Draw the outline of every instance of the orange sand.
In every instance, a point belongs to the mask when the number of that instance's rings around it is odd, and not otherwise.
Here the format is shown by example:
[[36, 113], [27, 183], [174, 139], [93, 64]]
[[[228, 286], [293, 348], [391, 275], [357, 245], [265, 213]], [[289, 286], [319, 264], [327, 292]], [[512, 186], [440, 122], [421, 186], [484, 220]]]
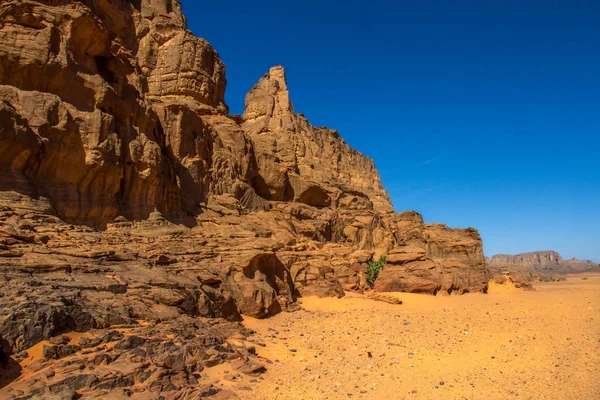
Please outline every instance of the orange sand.
[[[43, 341], [26, 350], [28, 356], [18, 364], [11, 360], [9, 367], [0, 368], [0, 388], [7, 388], [13, 385], [17, 385], [24, 380], [28, 379], [33, 375], [29, 367], [34, 363], [43, 359], [43, 350], [44, 346], [53, 346], [49, 341]], [[91, 333], [85, 333], [69, 332], [62, 336], [67, 336], [70, 340], [70, 343], [77, 344], [82, 337], [92, 337]], [[3, 399], [2, 394], [0, 394], [0, 399]]]
[[235, 390], [241, 399], [532, 399], [600, 399], [600, 275], [595, 274], [584, 280], [576, 276], [565, 282], [536, 285], [537, 291], [529, 292], [493, 285], [491, 293], [444, 297], [403, 294], [396, 294], [404, 301], [404, 305], [391, 305], [354, 295], [341, 299], [303, 298], [302, 305], [306, 311], [279, 315], [268, 320], [245, 319], [244, 324], [258, 332], [255, 339], [265, 341], [266, 347], [256, 346], [258, 354], [273, 361], [263, 379], [253, 382], [247, 377], [241, 377], [235, 382], [221, 384], [228, 388], [250, 386], [252, 390]]
[[[255, 347], [258, 354], [266, 359], [267, 372], [261, 376], [251, 377], [238, 373], [227, 363], [203, 371], [204, 378], [223, 389], [232, 391], [241, 399], [311, 400], [316, 399], [500, 399], [595, 400], [600, 398], [600, 274], [571, 275], [566, 282], [538, 284], [534, 292], [521, 291], [510, 286], [492, 284], [488, 295], [476, 294], [442, 297], [398, 293], [393, 295], [403, 300], [404, 305], [394, 305], [351, 294], [342, 299], [301, 299], [302, 311], [281, 314], [268, 320], [245, 319], [244, 325], [257, 331], [247, 342], [233, 339], [229, 342]], [[42, 357], [43, 342], [28, 350], [29, 357], [21, 362], [24, 375], [15, 379], [18, 369], [5, 370], [0, 385], [16, 384], [28, 375], [28, 366]], [[89, 334], [69, 333], [72, 343]]]

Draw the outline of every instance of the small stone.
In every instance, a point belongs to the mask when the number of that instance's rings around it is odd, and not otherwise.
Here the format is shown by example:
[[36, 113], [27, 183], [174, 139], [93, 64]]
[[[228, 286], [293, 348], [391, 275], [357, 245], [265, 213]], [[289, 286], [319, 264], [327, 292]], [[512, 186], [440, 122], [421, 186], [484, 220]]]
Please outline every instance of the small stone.
[[68, 344], [70, 341], [70, 339], [66, 336], [63, 335], [59, 336], [53, 337], [49, 339], [49, 342], [54, 345]]

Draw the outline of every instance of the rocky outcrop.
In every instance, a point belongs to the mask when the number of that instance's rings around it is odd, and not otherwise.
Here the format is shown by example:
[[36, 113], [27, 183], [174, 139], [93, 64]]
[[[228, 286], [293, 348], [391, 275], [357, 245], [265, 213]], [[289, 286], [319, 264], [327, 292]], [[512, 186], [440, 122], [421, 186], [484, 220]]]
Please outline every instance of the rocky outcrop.
[[557, 265], [561, 264], [563, 260], [560, 254], [555, 251], [539, 251], [537, 252], [524, 253], [512, 256], [513, 255], [494, 255], [491, 259], [490, 263], [494, 266], [514, 264], [535, 268], [540, 268], [544, 266]]
[[[228, 110], [224, 100], [226, 84], [225, 67], [218, 54], [207, 41], [193, 35], [187, 28], [187, 24], [178, 1], [160, 0], [156, 1], [139, 1], [139, 14], [134, 12], [136, 48], [136, 58], [148, 84], [147, 98], [168, 103], [176, 97], [175, 104], [181, 104], [185, 100], [190, 101], [193, 108], [211, 113], [215, 110], [222, 113]], [[124, 41], [132, 37], [131, 33], [124, 36]]]
[[568, 260], [564, 260], [558, 252], [554, 251], [539, 251], [512, 255], [494, 255], [489, 261], [489, 265], [496, 268], [517, 267], [528, 269], [539, 272], [553, 274], [575, 273], [596, 271], [600, 270], [600, 265], [588, 260], [579, 260], [575, 258]]
[[296, 114], [291, 103], [284, 70], [280, 65], [272, 68], [251, 90], [247, 95], [242, 127], [247, 131], [253, 142], [255, 149], [259, 175], [255, 176], [255, 188], [260, 195], [269, 200], [298, 202], [319, 208], [346, 208], [358, 210], [372, 209], [382, 212], [394, 212], [389, 196], [383, 187], [378, 173], [372, 160], [353, 149], [342, 140], [338, 132], [325, 127], [317, 128], [312, 126], [303, 115]]
[[500, 285], [506, 289], [511, 289], [511, 288], [524, 290], [527, 291], [534, 291], [532, 283], [534, 280], [531, 276], [527, 274], [523, 274], [508, 272], [503, 274], [498, 271], [492, 270], [492, 277], [491, 282], [497, 285]]
[[224, 112], [225, 69], [217, 54], [207, 42], [192, 35], [188, 30], [178, 2], [169, 0], [132, 2], [103, 0], [91, 2], [64, 2], [4, 1], [0, 6], [0, 52], [2, 59], [0, 70], [0, 112], [4, 120], [0, 140], [3, 144], [0, 158], [1, 190], [18, 190], [22, 193], [49, 198], [58, 215], [70, 222], [102, 227], [119, 215], [129, 219], [145, 219], [155, 208], [174, 221], [193, 223], [188, 217], [198, 211], [197, 203], [206, 200], [210, 190], [218, 191], [231, 182], [217, 184], [210, 172], [214, 162], [227, 165], [215, 172], [221, 177], [227, 175], [243, 176], [251, 162], [246, 154], [243, 167], [229, 157], [227, 137], [232, 136], [236, 146], [249, 146], [240, 132], [225, 132], [226, 140], [216, 140], [215, 131], [198, 117], [199, 113]]
[[[224, 102], [225, 68], [214, 48], [188, 31], [178, 0], [21, 1], [7, 0], [0, 3], [0, 267], [2, 282], [0, 328], [1, 360], [25, 363], [27, 371], [3, 390], [17, 397], [59, 395], [109, 397], [159, 392], [166, 398], [195, 398], [217, 393], [219, 389], [201, 386], [208, 381], [202, 369], [228, 361], [245, 373], [259, 372], [264, 366], [248, 347], [228, 345], [232, 336], [252, 337], [237, 323], [242, 315], [261, 318], [296, 309], [299, 296], [343, 296], [345, 292], [369, 290], [365, 278], [365, 264], [374, 257], [387, 256], [388, 263], [375, 286], [376, 291], [402, 291], [441, 294], [486, 291], [488, 279], [478, 231], [424, 223], [418, 212], [395, 213], [372, 160], [349, 147], [335, 130], [313, 126], [292, 107], [283, 68], [274, 66], [248, 94], [243, 116], [230, 116]], [[42, 343], [49, 347], [35, 363], [25, 352]], [[90, 342], [56, 339], [74, 332], [89, 334]]]
[[563, 260], [562, 266], [563, 266], [565, 271], [568, 271], [576, 273], [579, 272], [585, 272], [600, 271], [600, 264], [597, 263], [591, 260], [580, 260], [576, 258], [571, 258], [573, 259]]
[[468, 292], [486, 292], [488, 275], [483, 263], [483, 251], [480, 237], [477, 231], [473, 229], [456, 230], [437, 224], [424, 224], [420, 215], [413, 212], [396, 214], [395, 220], [396, 224], [395, 234], [396, 246], [389, 251], [387, 258], [388, 265], [383, 271], [376, 282], [375, 289], [381, 291], [398, 291], [452, 294], [460, 294]]
[[1, 139], [5, 156], [0, 159], [2, 190], [15, 189], [33, 196], [47, 196], [61, 217], [68, 221], [100, 226], [120, 214], [130, 218], [145, 218], [158, 205], [165, 210], [173, 208], [165, 194], [173, 183], [166, 178], [172, 169], [163, 152], [164, 135], [159, 127], [158, 120], [149, 103], [143, 100], [147, 83], [134, 54], [137, 46], [134, 16], [139, 20], [143, 17], [122, 6], [113, 11], [108, 1], [87, 5], [77, 2], [64, 2], [58, 7], [53, 2], [5, 1], [0, 5], [2, 66], [0, 72], [2, 111], [7, 118]]

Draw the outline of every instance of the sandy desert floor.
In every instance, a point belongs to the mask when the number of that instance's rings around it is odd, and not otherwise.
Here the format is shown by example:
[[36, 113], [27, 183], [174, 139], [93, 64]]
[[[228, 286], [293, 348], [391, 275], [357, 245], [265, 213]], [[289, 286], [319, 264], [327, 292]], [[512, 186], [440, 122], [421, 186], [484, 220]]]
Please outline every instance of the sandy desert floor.
[[393, 305], [368, 299], [355, 295], [340, 299], [306, 298], [302, 300], [303, 311], [282, 314], [267, 320], [246, 319], [244, 324], [258, 332], [249, 340], [255, 341], [258, 354], [272, 361], [264, 375], [258, 378], [231, 374], [226, 365], [207, 373], [220, 376], [219, 383], [223, 388], [233, 389], [241, 399], [573, 399], [581, 400], [600, 399], [600, 275], [572, 276], [565, 282], [536, 285], [536, 291], [528, 292], [502, 286], [492, 286], [488, 295], [477, 294], [443, 297], [402, 294], [394, 294], [404, 301], [404, 305]]
[[[335, 399], [501, 399], [600, 400], [600, 274], [571, 275], [566, 282], [536, 284], [536, 291], [522, 291], [506, 285], [491, 285], [489, 294], [438, 297], [399, 293], [391, 295], [401, 299], [405, 304], [394, 305], [351, 294], [341, 299], [301, 298], [302, 311], [283, 313], [267, 320], [245, 319], [244, 325], [256, 331], [255, 335], [230, 340], [232, 344], [253, 347], [266, 362], [267, 372], [259, 376], [245, 376], [226, 364], [204, 370], [203, 376], [225, 390], [221, 394], [234, 393], [241, 400], [260, 399], [300, 400]], [[30, 358], [20, 364], [25, 369], [34, 360], [41, 357], [43, 342], [29, 350]], [[82, 334], [70, 333], [75, 341]]]

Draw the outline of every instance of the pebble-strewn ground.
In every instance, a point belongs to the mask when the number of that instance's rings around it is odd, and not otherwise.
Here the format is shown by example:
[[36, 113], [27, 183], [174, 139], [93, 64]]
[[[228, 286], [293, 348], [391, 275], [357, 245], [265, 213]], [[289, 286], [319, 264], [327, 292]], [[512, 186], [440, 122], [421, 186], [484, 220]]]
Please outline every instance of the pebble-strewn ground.
[[282, 314], [267, 320], [246, 320], [245, 325], [259, 332], [252, 341], [263, 341], [266, 346], [256, 346], [259, 354], [273, 361], [264, 375], [259, 379], [228, 374], [226, 368], [220, 367], [228, 379], [221, 379], [221, 385], [234, 388], [241, 399], [561, 399], [600, 399], [600, 275], [583, 278], [578, 275], [565, 282], [537, 285], [537, 291], [529, 292], [492, 287], [489, 295], [472, 295], [444, 297], [398, 294], [404, 301], [404, 305], [393, 305], [354, 296], [341, 299], [325, 299], [309, 298], [303, 300], [304, 311]]

